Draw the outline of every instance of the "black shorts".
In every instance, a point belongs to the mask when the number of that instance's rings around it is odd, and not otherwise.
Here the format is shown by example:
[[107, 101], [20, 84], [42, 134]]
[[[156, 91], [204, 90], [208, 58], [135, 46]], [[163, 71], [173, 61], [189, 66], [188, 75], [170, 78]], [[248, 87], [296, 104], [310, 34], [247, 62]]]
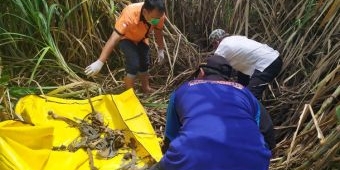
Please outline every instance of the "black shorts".
[[149, 46], [142, 41], [136, 44], [128, 39], [124, 39], [119, 42], [119, 47], [125, 56], [125, 68], [127, 73], [132, 75], [136, 75], [139, 72], [144, 72], [148, 71], [150, 59], [149, 58]]

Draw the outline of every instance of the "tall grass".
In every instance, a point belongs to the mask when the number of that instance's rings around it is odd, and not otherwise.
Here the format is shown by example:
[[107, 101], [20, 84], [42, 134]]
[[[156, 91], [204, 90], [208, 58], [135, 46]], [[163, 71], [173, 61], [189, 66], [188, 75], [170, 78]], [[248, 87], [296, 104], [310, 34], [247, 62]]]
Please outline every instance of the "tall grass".
[[[279, 51], [284, 62], [283, 70], [276, 80], [265, 93], [264, 102], [274, 121], [276, 128], [278, 145], [274, 152], [274, 157], [271, 169], [325, 169], [337, 166], [336, 161], [339, 157], [339, 149], [338, 144], [340, 139], [336, 137], [338, 130], [335, 115], [335, 106], [340, 104], [335, 98], [339, 98], [338, 88], [340, 84], [339, 70], [340, 60], [340, 25], [339, 1], [335, 0], [326, 1], [316, 0], [291, 1], [287, 0], [231, 1], [199, 1], [184, 0], [180, 1], [167, 1], [169, 17], [189, 39], [196, 42], [206, 51], [210, 48], [204, 48], [207, 35], [215, 28], [222, 28], [233, 34], [242, 34], [271, 46]], [[304, 110], [306, 103], [313, 112]], [[300, 114], [305, 114], [305, 118], [300, 118]], [[296, 132], [296, 140], [291, 139]], [[203, 37], [204, 41], [199, 41], [199, 37]], [[317, 137], [324, 136], [322, 140]], [[328, 155], [322, 159], [323, 154]], [[315, 119], [310, 119], [313, 114]], [[294, 130], [298, 125], [302, 126]]]
[[[239, 33], [249, 36], [273, 46], [280, 51], [282, 57], [284, 62], [283, 70], [273, 85], [275, 88], [265, 94], [265, 103], [275, 122], [275, 125], [281, 129], [277, 131], [279, 145], [275, 150], [276, 158], [280, 161], [272, 163], [272, 169], [310, 169], [313, 167], [316, 169], [325, 169], [334, 166], [334, 161], [327, 162], [326, 160], [336, 159], [339, 148], [334, 142], [339, 142], [339, 138], [334, 140], [330, 140], [338, 131], [336, 127], [335, 111], [335, 107], [339, 102], [330, 99], [339, 97], [338, 89], [340, 82], [339, 72], [340, 52], [339, 34], [340, 22], [340, 15], [338, 11], [334, 11], [335, 5], [339, 6], [338, 1], [325, 1], [307, 0], [294, 3], [291, 1], [251, 1], [249, 13], [253, 16], [245, 16], [240, 18], [251, 18], [253, 19], [238, 22], [236, 26], [242, 30]], [[303, 110], [305, 104], [309, 104], [311, 109], [316, 113], [306, 113], [306, 117], [301, 119], [300, 115], [304, 113]], [[326, 154], [325, 145], [333, 153], [327, 156], [328, 159], [323, 159], [321, 155]], [[290, 126], [299, 125], [301, 122], [302, 129], [293, 130]], [[292, 140], [293, 132], [297, 133], [298, 139]], [[247, 5], [242, 5], [241, 11], [246, 11]], [[321, 133], [326, 139], [319, 139]], [[315, 114], [315, 120], [310, 118]], [[313, 160], [309, 160], [311, 155]]]
[[203, 48], [207, 45], [206, 37], [208, 36], [213, 28], [222, 27], [223, 29], [227, 29], [229, 25], [231, 18], [233, 9], [233, 5], [235, 1], [225, 0], [212, 0], [214, 1], [198, 0], [194, 1], [190, 0], [166, 0], [168, 17], [171, 22], [175, 24], [188, 39], [190, 41], [198, 45]]
[[[37, 60], [36, 65], [32, 71], [29, 82], [31, 82], [36, 72], [37, 68], [44, 57], [48, 53], [55, 57], [56, 64], [73, 78], [78, 79], [80, 78], [69, 68], [62, 55], [52, 34], [52, 22], [54, 21], [54, 17], [62, 7], [58, 4], [53, 4], [49, 5], [46, 1], [37, 0], [29, 1], [14, 0], [9, 2], [18, 13], [11, 13], [5, 12], [2, 16], [2, 36], [6, 37], [3, 43], [8, 44], [14, 44], [14, 47], [18, 39], [18, 41], [22, 40], [29, 44], [29, 47], [24, 51], [20, 51], [20, 48], [13, 48], [13, 45], [8, 45], [12, 52], [4, 55], [19, 56], [25, 55], [22, 52], [36, 52], [35, 56], [36, 57], [32, 58]], [[26, 23], [16, 27], [16, 30], [12, 29], [14, 25], [10, 28], [6, 27], [12, 24], [18, 24], [16, 23]], [[36, 48], [37, 52], [29, 50], [32, 48]], [[15, 22], [12, 21], [13, 18]]]
[[98, 56], [102, 46], [110, 34], [112, 30], [113, 21], [116, 15], [116, 7], [121, 5], [113, 1], [58, 1], [34, 0], [30, 1], [18, 0], [4, 0], [3, 3], [7, 6], [1, 6], [0, 21], [0, 47], [1, 51], [0, 55], [3, 60], [2, 64], [6, 70], [6, 75], [11, 77], [10, 81], [13, 85], [22, 87], [35, 86], [33, 81], [41, 83], [47, 86], [61, 85], [79, 81], [87, 80], [83, 73], [84, 67], [95, 60]]

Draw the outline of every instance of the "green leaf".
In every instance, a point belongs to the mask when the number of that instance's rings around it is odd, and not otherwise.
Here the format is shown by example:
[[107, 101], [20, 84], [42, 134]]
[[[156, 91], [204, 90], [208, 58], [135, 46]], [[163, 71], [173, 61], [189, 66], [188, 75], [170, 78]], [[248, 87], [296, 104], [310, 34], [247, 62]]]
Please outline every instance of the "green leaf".
[[39, 55], [41, 52], [41, 54], [33, 70], [29, 80], [29, 83], [31, 83], [31, 82], [34, 78], [35, 72], [36, 74], [37, 69], [40, 64], [40, 63], [48, 51], [49, 51], [50, 47], [46, 47], [44, 48], [40, 51], [39, 52], [37, 55]]
[[40, 91], [39, 90], [35, 88], [19, 87], [10, 87], [9, 90], [10, 95], [16, 97], [18, 97], [19, 98], [29, 94], [36, 94]]
[[0, 80], [0, 85], [3, 86], [7, 86], [10, 79], [10, 76], [8, 75], [1, 75]]
[[47, 93], [49, 90], [57, 88], [55, 87], [40, 87], [42, 88], [36, 87], [23, 87], [13, 86], [15, 87], [10, 87], [9, 90], [10, 96], [17, 97], [15, 98], [20, 98], [27, 95], [31, 94], [35, 94], [40, 95], [43, 91], [43, 93]]

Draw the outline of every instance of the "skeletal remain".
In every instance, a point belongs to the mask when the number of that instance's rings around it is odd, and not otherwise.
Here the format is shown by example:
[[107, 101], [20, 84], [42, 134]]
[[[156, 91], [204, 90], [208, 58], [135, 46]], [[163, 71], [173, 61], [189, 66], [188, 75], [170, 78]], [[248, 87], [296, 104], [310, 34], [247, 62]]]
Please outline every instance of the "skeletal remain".
[[[54, 119], [64, 121], [72, 127], [76, 127], [80, 132], [80, 136], [75, 139], [67, 146], [53, 147], [53, 150], [67, 150], [71, 152], [75, 152], [79, 149], [85, 149], [86, 151], [91, 150], [98, 150], [97, 155], [98, 156], [105, 159], [109, 159], [112, 158], [118, 154], [117, 150], [125, 146], [125, 139], [124, 134], [122, 130], [113, 130], [104, 125], [102, 117], [100, 113], [93, 112], [85, 116], [84, 119], [74, 118], [75, 120], [70, 119], [66, 117], [60, 116], [56, 114], [49, 110], [48, 115]], [[131, 138], [130, 141], [130, 148], [136, 148], [135, 143], [137, 142]], [[135, 163], [131, 163], [130, 167], [131, 165], [136, 163], [136, 158], [130, 159]], [[88, 154], [91, 161], [92, 155]], [[94, 164], [91, 169], [95, 168]]]
[[78, 125], [79, 124], [75, 121], [66, 117], [60, 116], [59, 116], [52, 111], [48, 111], [48, 115], [52, 117], [52, 118], [57, 120], [61, 120], [65, 122], [71, 126], [73, 127], [77, 127]]
[[94, 164], [92, 152], [90, 148], [87, 148], [86, 150], [89, 157], [89, 165], [91, 170], [98, 170], [98, 169], [97, 166], [96, 168]]
[[[89, 162], [91, 170], [98, 170], [94, 165], [93, 159], [92, 150], [97, 150], [97, 156], [106, 159], [112, 158], [118, 154], [118, 149], [124, 147], [125, 143], [125, 138], [124, 134], [122, 130], [113, 130], [109, 128], [104, 123], [103, 115], [95, 111], [92, 102], [90, 98], [88, 98], [91, 106], [92, 112], [86, 115], [83, 119], [75, 118], [75, 120], [55, 114], [53, 111], [49, 111], [48, 115], [54, 119], [64, 121], [72, 127], [76, 127], [80, 132], [80, 136], [75, 139], [67, 146], [63, 145], [59, 147], [53, 147], [53, 150], [67, 150], [71, 152], [75, 152], [79, 149], [83, 149], [87, 151], [89, 158]], [[137, 157], [135, 149], [137, 148], [137, 144], [136, 139], [130, 138], [130, 142], [128, 146], [131, 150], [130, 156], [123, 156], [126, 158], [125, 161], [130, 160], [129, 163], [122, 165], [120, 169], [125, 170], [139, 170], [146, 169], [146, 167], [140, 168], [136, 167]]]

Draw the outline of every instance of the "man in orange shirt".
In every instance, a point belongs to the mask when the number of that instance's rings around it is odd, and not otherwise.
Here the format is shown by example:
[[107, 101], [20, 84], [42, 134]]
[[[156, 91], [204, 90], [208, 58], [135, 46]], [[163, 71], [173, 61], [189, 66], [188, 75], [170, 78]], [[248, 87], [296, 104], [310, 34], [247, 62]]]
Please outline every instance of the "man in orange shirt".
[[115, 29], [103, 48], [98, 60], [94, 62], [86, 68], [85, 72], [87, 76], [92, 76], [98, 73], [117, 44], [119, 45], [121, 51], [124, 53], [126, 61], [125, 69], [127, 73], [124, 79], [126, 89], [133, 88], [136, 75], [140, 79], [142, 86], [143, 93], [150, 93], [152, 89], [150, 88], [149, 81], [148, 66], [149, 68], [149, 47], [148, 36], [149, 32], [154, 31], [158, 54], [158, 62], [161, 62], [164, 58], [164, 47], [162, 30], [164, 25], [165, 15], [165, 6], [163, 0], [146, 0], [143, 2], [131, 4], [124, 8], [120, 16], [115, 23]]

